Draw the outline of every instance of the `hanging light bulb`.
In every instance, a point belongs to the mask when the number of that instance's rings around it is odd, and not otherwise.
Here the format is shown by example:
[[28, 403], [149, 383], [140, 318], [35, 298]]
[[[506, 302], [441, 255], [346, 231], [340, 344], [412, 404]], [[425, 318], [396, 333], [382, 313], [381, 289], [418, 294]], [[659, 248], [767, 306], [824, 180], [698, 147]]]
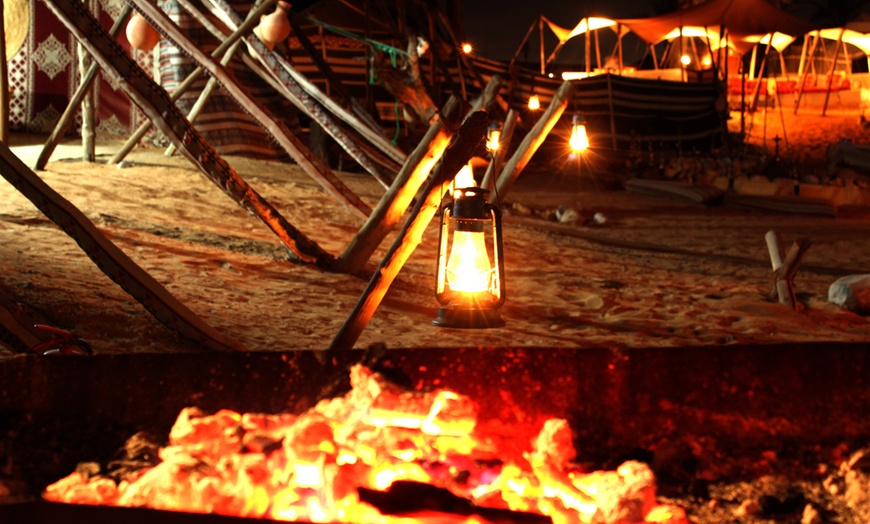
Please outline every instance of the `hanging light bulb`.
[[540, 109], [540, 100], [537, 94], [534, 94], [529, 98], [528, 103], [528, 108], [531, 110], [536, 110]]
[[583, 152], [587, 150], [589, 146], [589, 142], [584, 118], [579, 114], [575, 114], [573, 117], [571, 134], [569, 141], [569, 145], [574, 152]]
[[469, 43], [463, 43], [462, 48], [463, 53], [468, 54], [470, 54], [473, 50], [473, 46]]
[[685, 54], [680, 57], [680, 61], [683, 66], [689, 66], [691, 63], [691, 58], [689, 55]]
[[486, 144], [486, 148], [490, 153], [494, 153], [498, 151], [500, 144], [500, 138], [501, 131], [497, 123], [493, 122], [488, 129], [487, 134]]
[[454, 201], [442, 207], [438, 263], [436, 273], [436, 297], [440, 305], [437, 318], [432, 323], [438, 327], [479, 328], [497, 327], [505, 324], [497, 311], [504, 304], [505, 292], [503, 273], [503, 244], [501, 238], [501, 214], [498, 208], [487, 202], [485, 190], [475, 187], [455, 189]]

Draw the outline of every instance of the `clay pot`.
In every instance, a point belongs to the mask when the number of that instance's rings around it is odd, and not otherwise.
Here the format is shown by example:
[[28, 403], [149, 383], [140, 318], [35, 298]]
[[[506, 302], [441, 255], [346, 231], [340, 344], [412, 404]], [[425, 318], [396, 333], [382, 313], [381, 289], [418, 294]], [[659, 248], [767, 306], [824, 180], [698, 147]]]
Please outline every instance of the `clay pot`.
[[137, 13], [129, 19], [126, 28], [126, 36], [131, 46], [135, 49], [146, 52], [152, 50], [162, 37], [149, 23], [144, 17]]
[[276, 43], [281, 42], [287, 39], [291, 31], [290, 24], [287, 18], [287, 7], [283, 4], [279, 2], [275, 11], [269, 14], [261, 16], [259, 25], [255, 28], [254, 32], [267, 47], [272, 48]]

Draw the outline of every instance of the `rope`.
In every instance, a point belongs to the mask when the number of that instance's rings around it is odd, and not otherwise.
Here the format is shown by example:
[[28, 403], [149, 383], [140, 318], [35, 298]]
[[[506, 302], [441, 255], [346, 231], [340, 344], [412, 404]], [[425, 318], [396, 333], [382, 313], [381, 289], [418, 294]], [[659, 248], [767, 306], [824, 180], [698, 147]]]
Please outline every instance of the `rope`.
[[363, 42], [389, 54], [393, 67], [397, 66], [397, 55], [402, 54], [410, 56], [408, 52], [402, 49], [391, 46], [378, 41], [356, 35], [350, 32], [310, 17], [306, 17], [307, 20], [329, 31], [353, 40]]

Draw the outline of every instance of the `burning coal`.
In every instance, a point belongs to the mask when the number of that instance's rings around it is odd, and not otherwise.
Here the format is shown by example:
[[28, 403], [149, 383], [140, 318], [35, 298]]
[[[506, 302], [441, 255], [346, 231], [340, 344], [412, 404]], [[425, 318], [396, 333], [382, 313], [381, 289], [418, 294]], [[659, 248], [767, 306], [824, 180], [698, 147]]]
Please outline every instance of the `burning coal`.
[[682, 508], [657, 504], [655, 477], [647, 465], [629, 460], [614, 471], [583, 472], [576, 466], [572, 432], [565, 419], [546, 420], [533, 442], [516, 442], [518, 437], [484, 430], [477, 423], [477, 407], [470, 398], [445, 389], [423, 392], [403, 389], [360, 364], [351, 369], [351, 391], [344, 396], [322, 401], [302, 415], [239, 413], [224, 409], [208, 416], [196, 408], [183, 409], [169, 434], [169, 445], [152, 451], [158, 456], [117, 476], [98, 472], [98, 468], [82, 468], [46, 488], [44, 499], [66, 503], [145, 507], [153, 509], [217, 514], [291, 521], [380, 523], [405, 522], [475, 522], [635, 523], [648, 522], [679, 524], [688, 522]]

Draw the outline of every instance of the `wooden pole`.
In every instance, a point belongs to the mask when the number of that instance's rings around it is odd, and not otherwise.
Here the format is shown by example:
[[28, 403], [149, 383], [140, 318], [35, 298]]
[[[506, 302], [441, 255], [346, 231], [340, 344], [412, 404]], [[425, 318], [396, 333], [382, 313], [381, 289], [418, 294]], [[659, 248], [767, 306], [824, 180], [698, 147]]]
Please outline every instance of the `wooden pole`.
[[[132, 0], [136, 8], [168, 38], [181, 47], [183, 51], [219, 81], [225, 90], [278, 144], [299, 166], [308, 175], [328, 194], [341, 204], [352, 214], [365, 220], [372, 210], [351, 190], [290, 131], [287, 127], [246, 91], [222, 68], [203, 52], [171, 21], [166, 13], [148, 0]], [[247, 41], [256, 48], [263, 45], [255, 35], [250, 34]]]
[[[9, 89], [5, 37], [5, 21], [0, 17], [0, 60], [0, 92], [0, 143], [9, 145]], [[4, 9], [3, 0], [0, 0], [0, 14], [2, 14]]]
[[[38, 156], [34, 169], [43, 171], [51, 155], [67, 130], [78, 108], [93, 82], [99, 69], [98, 64], [92, 62], [57, 123]], [[132, 6], [125, 2], [118, 17], [109, 31], [109, 35], [114, 39], [124, 26], [132, 10]]]
[[773, 270], [774, 285], [770, 293], [770, 298], [777, 298], [780, 304], [789, 306], [796, 310], [798, 309], [794, 280], [799, 264], [811, 245], [808, 239], [800, 238], [795, 241], [783, 258], [783, 253], [780, 234], [772, 230], [764, 234]]
[[516, 179], [545, 139], [565, 110], [573, 94], [575, 86], [572, 82], [566, 81], [560, 86], [548, 108], [519, 145], [518, 149], [506, 164], [499, 176], [495, 186], [495, 191], [489, 195], [489, 202], [500, 204], [514, 183]]
[[607, 75], [608, 99], [612, 144], [612, 150], [617, 151], [617, 144], [616, 127], [614, 109], [614, 104], [612, 84], [612, 74], [608, 73]]
[[[372, 130], [382, 134], [384, 132], [371, 115], [348, 90], [329, 64], [318, 52], [294, 16], [288, 17], [291, 29], [298, 40], [318, 69], [325, 77], [332, 93], [339, 98], [343, 105], [351, 107], [355, 114]], [[366, 1], [366, 10], [369, 5]]]
[[[191, 124], [195, 123], [198, 116], [205, 106], [212, 92], [217, 86], [217, 82], [214, 77], [210, 77], [200, 93], [198, 97], [187, 116], [188, 120]], [[222, 67], [226, 67], [232, 59], [242, 40], [238, 40], [225, 52], [219, 63]], [[170, 144], [165, 151], [165, 156], [172, 156], [176, 150], [175, 144]]]
[[[82, 147], [82, 162], [94, 162], [96, 157], [95, 152], [95, 131], [96, 91], [91, 83], [87, 88], [81, 105], [82, 125], [81, 129]], [[80, 83], [84, 83], [86, 73], [92, 61], [80, 42], [77, 46], [80, 77]]]
[[766, 75], [765, 73], [767, 60], [772, 46], [772, 33], [767, 36], [769, 37], [766, 49], [761, 63], [759, 75], [753, 91], [751, 105], [750, 107], [752, 111], [756, 110], [761, 87], [762, 81], [766, 79]]
[[840, 31], [835, 48], [834, 57], [829, 71], [827, 88], [821, 116], [825, 116], [832, 88], [834, 75], [840, 49], [842, 45], [842, 41], [845, 30], [845, 25]]
[[[211, 57], [221, 57], [225, 51], [248, 32], [252, 30], [255, 25], [259, 23], [259, 16], [271, 8], [277, 0], [264, 0], [261, 4], [252, 9], [248, 18], [240, 27], [229, 36], [221, 41], [220, 45], [211, 53]], [[148, 131], [153, 124], [149, 119], [142, 123], [109, 161], [109, 164], [119, 164]], [[197, 66], [170, 95], [170, 99], [174, 102], [187, 92], [205, 71], [203, 67]]]
[[335, 260], [332, 269], [336, 271], [351, 274], [360, 272], [373, 253], [390, 231], [399, 221], [431, 171], [444, 152], [453, 136], [460, 105], [456, 97], [452, 96], [445, 105], [397, 175], [390, 188], [380, 200], [367, 221], [363, 225], [341, 255]]
[[508, 150], [514, 131], [515, 131], [519, 113], [514, 109], [510, 109], [506, 116], [504, 125], [501, 133], [500, 140], [501, 145], [488, 166], [481, 184], [481, 188], [492, 191], [494, 182], [497, 178], [507, 157]]
[[817, 45], [820, 39], [820, 31], [817, 30], [811, 46], [808, 58], [807, 63], [799, 76], [799, 82], [797, 98], [795, 102], [794, 113], [797, 115], [804, 90], [807, 75], [812, 66], [817, 48]]
[[417, 201], [401, 231], [375, 272], [351, 313], [334, 338], [326, 352], [332, 352], [352, 349], [379, 306], [392, 283], [405, 263], [422, 240], [422, 236], [438, 209], [447, 186], [461, 168], [466, 164], [484, 137], [487, 124], [487, 116], [485, 111], [478, 111], [469, 116], [458, 131], [455, 138], [446, 149], [442, 161], [432, 173], [424, 190], [425, 197]]

